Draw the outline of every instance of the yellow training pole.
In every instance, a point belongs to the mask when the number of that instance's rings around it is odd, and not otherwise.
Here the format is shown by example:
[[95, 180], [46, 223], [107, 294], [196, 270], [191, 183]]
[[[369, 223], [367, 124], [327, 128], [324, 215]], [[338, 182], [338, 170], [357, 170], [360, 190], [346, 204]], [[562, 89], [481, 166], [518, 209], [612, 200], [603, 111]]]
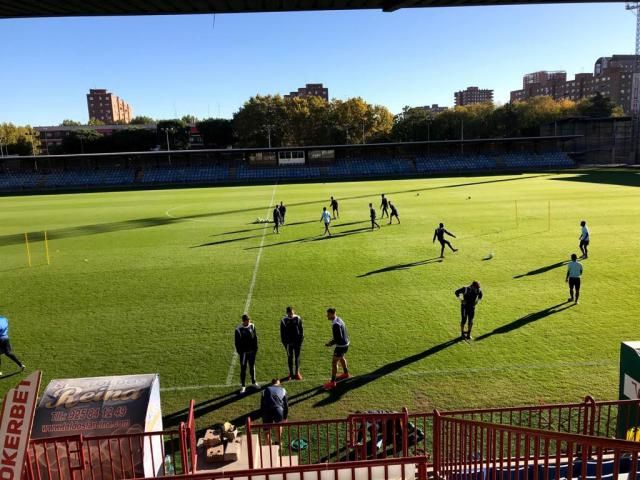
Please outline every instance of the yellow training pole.
[[28, 237], [28, 235], [25, 231], [24, 237], [25, 235], [25, 241], [27, 256], [28, 262], [28, 266], [31, 267], [32, 265], [31, 256], [30, 251]]
[[516, 225], [517, 229], [519, 226], [518, 209], [518, 204], [516, 199], [515, 201], [515, 209]]
[[47, 231], [44, 231], [44, 237], [45, 249], [46, 255], [47, 265], [50, 265], [50, 259], [48, 242]]

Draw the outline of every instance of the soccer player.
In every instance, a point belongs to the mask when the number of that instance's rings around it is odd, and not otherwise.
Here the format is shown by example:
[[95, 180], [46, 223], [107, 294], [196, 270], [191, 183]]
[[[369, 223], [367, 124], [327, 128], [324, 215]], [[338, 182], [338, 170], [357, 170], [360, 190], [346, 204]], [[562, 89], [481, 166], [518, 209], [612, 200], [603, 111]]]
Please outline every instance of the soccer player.
[[[350, 377], [347, 362], [345, 356], [348, 350], [350, 342], [345, 323], [341, 318], [337, 316], [335, 307], [327, 309], [327, 319], [332, 322], [332, 340], [325, 344], [326, 347], [335, 346], [332, 361], [332, 373], [331, 380], [323, 385], [324, 390], [330, 390], [335, 389], [337, 385], [336, 381], [345, 379]], [[337, 367], [339, 363], [342, 366], [343, 373], [337, 377]]]
[[249, 368], [252, 384], [255, 388], [260, 388], [256, 380], [255, 362], [258, 349], [258, 340], [255, 327], [248, 314], [242, 314], [242, 323], [235, 329], [235, 345], [236, 351], [240, 358], [240, 362], [241, 370], [240, 374], [241, 384], [240, 395], [246, 392], [246, 380], [247, 366]]
[[[471, 334], [475, 312], [475, 307], [483, 297], [483, 294], [479, 282], [473, 281], [470, 286], [463, 287], [455, 291], [455, 294], [461, 302], [461, 339], [472, 340]], [[465, 326], [468, 322], [468, 328], [466, 333], [465, 331]]]
[[391, 211], [391, 214], [389, 218], [389, 225], [391, 224], [394, 217], [397, 219], [399, 225], [400, 223], [400, 221], [398, 212], [395, 206], [395, 204], [394, 206], [390, 200], [389, 202], [389, 207]]
[[588, 258], [588, 247], [590, 239], [589, 229], [586, 225], [586, 221], [582, 220], [580, 224], [581, 226], [581, 234], [579, 238], [580, 242], [579, 246], [582, 253], [582, 258], [584, 259]]
[[323, 237], [326, 234], [331, 235], [329, 228], [331, 220], [331, 213], [330, 215], [326, 208], [327, 207], [323, 207], [323, 210], [320, 221], [324, 223], [325, 229], [323, 233]]
[[287, 419], [288, 415], [288, 402], [287, 393], [278, 379], [272, 379], [271, 384], [263, 390], [261, 398], [261, 415], [264, 423], [279, 423]]
[[384, 218], [385, 213], [387, 217], [389, 217], [388, 204], [388, 200], [385, 196], [385, 194], [381, 194], [381, 210], [382, 210], [381, 214], [381, 218]]
[[437, 238], [441, 245], [441, 251], [440, 258], [444, 258], [444, 254], [445, 246], [449, 246], [449, 248], [454, 252], [459, 251], [453, 247], [449, 241], [445, 239], [445, 234], [450, 236], [456, 239], [456, 236], [445, 229], [443, 223], [440, 223], [438, 228], [435, 230], [432, 244]]
[[[566, 301], [570, 302], [575, 300], [576, 306], [579, 302], [580, 291], [581, 283], [581, 276], [583, 272], [583, 268], [582, 264], [578, 260], [576, 254], [571, 254], [571, 262], [569, 262], [565, 281], [569, 284], [570, 298]], [[574, 288], [575, 290], [575, 298], [574, 295]]]
[[330, 205], [332, 209], [333, 217], [333, 219], [339, 218], [339, 209], [338, 202], [332, 195], [330, 198]]
[[279, 206], [276, 206], [273, 211], [273, 221], [274, 223], [273, 232], [278, 233], [279, 233], [279, 227], [281, 222], [281, 218]]
[[[286, 315], [281, 319], [280, 329], [281, 341], [287, 352], [289, 373], [288, 381], [294, 378], [297, 380], [303, 380], [300, 371], [300, 358], [301, 348], [304, 338], [304, 334], [302, 318], [296, 314], [291, 306], [286, 307]], [[295, 371], [294, 369], [295, 362]]]
[[[18, 365], [21, 371], [24, 371], [26, 367], [13, 353], [12, 347], [9, 338], [9, 325], [8, 320], [5, 316], [0, 316], [0, 357], [3, 353], [5, 355]], [[0, 375], [2, 375], [1, 371]]]
[[281, 223], [283, 226], [285, 223], [286, 207], [281, 200], [279, 207], [278, 207], [280, 215]]
[[369, 203], [370, 212], [371, 228], [373, 231], [376, 226], [379, 230], [380, 228], [379, 224], [376, 221], [376, 212], [372, 205], [372, 203]]

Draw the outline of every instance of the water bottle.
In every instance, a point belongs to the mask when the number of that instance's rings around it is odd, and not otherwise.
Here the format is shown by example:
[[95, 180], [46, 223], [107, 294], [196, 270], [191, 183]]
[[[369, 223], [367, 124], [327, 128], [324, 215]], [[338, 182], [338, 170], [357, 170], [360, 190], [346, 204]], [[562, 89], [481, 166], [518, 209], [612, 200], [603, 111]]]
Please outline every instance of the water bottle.
[[173, 467], [171, 456], [167, 454], [165, 457], [164, 462], [164, 472], [165, 476], [172, 475], [176, 474], [175, 473], [174, 466]]

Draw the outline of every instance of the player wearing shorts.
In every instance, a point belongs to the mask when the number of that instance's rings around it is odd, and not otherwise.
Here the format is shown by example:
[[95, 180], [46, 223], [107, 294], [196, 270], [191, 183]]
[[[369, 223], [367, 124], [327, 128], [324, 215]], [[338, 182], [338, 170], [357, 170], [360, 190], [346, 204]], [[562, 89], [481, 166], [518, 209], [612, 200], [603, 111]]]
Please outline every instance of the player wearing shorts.
[[330, 198], [330, 205], [332, 209], [333, 219], [339, 218], [339, 205], [337, 200], [332, 196]]
[[394, 206], [390, 200], [389, 202], [389, 207], [391, 211], [391, 213], [389, 219], [389, 225], [391, 224], [394, 217], [397, 219], [399, 225], [400, 223], [400, 221], [398, 212], [395, 206], [395, 204]]
[[[332, 340], [326, 343], [325, 346], [330, 347], [334, 346], [334, 351], [332, 361], [332, 371], [331, 380], [323, 385], [324, 390], [331, 390], [337, 387], [337, 380], [342, 380], [350, 377], [347, 362], [345, 356], [348, 350], [350, 342], [345, 323], [341, 318], [337, 316], [335, 307], [327, 309], [327, 319], [332, 322]], [[342, 366], [343, 373], [337, 377], [337, 368], [339, 363]]]
[[242, 323], [235, 329], [235, 345], [236, 351], [240, 358], [240, 364], [241, 368], [240, 373], [241, 385], [240, 394], [246, 392], [246, 380], [247, 366], [249, 369], [252, 383], [255, 388], [259, 388], [256, 379], [255, 363], [258, 347], [258, 341], [255, 327], [248, 314], [242, 314]]
[[331, 213], [330, 215], [326, 208], [327, 207], [323, 207], [323, 210], [320, 221], [324, 223], [325, 229], [323, 233], [323, 237], [326, 234], [331, 235], [329, 228], [331, 220]]
[[[11, 343], [9, 337], [9, 325], [7, 317], [0, 316], [0, 356], [4, 354], [9, 358], [15, 363], [17, 364], [21, 371], [24, 371], [26, 367], [13, 353]], [[0, 375], [2, 375], [1, 371]]]
[[584, 259], [588, 258], [588, 248], [590, 240], [590, 235], [588, 227], [586, 225], [586, 221], [582, 220], [580, 226], [581, 224], [581, 234], [579, 238], [580, 242], [579, 247], [582, 253], [582, 258]]
[[[583, 272], [583, 267], [581, 263], [577, 260], [577, 255], [572, 253], [571, 258], [571, 262], [569, 262], [565, 281], [569, 284], [570, 296], [567, 301], [569, 302], [573, 301], [577, 305], [579, 301], [581, 282], [581, 276]], [[575, 295], [573, 294], [575, 289]]]
[[370, 212], [371, 228], [373, 231], [375, 227], [376, 228], [380, 229], [379, 225], [376, 221], [376, 212], [372, 205], [372, 203], [369, 203]]
[[296, 314], [291, 306], [286, 308], [286, 315], [282, 318], [280, 326], [281, 341], [287, 353], [288, 361], [289, 375], [288, 379], [303, 380], [300, 371], [300, 358], [301, 348], [304, 338], [304, 334], [302, 318]]
[[[479, 282], [473, 281], [470, 286], [463, 287], [455, 291], [455, 294], [461, 302], [461, 321], [460, 325], [461, 329], [461, 339], [472, 340], [471, 334], [475, 313], [475, 308], [479, 301], [484, 297]], [[465, 325], [469, 324], [466, 333], [465, 331]]]
[[454, 252], [459, 251], [453, 247], [449, 241], [445, 239], [445, 234], [450, 236], [456, 239], [456, 236], [445, 229], [443, 223], [440, 223], [438, 228], [434, 231], [433, 242], [437, 239], [441, 245], [441, 249], [440, 258], [444, 258], [444, 254], [445, 246], [449, 246], [449, 248]]
[[388, 200], [385, 196], [385, 194], [381, 194], [381, 218], [384, 218], [385, 213], [387, 217], [389, 217], [388, 204], [389, 204]]

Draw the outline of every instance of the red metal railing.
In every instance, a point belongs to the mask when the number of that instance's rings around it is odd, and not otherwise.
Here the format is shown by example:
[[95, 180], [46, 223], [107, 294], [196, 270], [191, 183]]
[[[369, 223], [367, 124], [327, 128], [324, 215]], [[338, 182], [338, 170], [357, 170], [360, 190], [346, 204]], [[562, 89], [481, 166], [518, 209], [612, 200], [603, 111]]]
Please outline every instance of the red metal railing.
[[407, 457], [403, 458], [393, 458], [337, 463], [325, 463], [279, 468], [252, 469], [244, 470], [210, 472], [173, 476], [173, 480], [297, 480], [381, 480], [385, 479], [404, 480], [427, 480], [427, 466], [428, 462], [425, 457]]
[[126, 434], [93, 437], [73, 436], [31, 441], [27, 454], [26, 470], [27, 480], [113, 480], [125, 478], [142, 478], [154, 475], [168, 475], [172, 473], [186, 473], [190, 472], [186, 446], [185, 427], [181, 426], [180, 431]]
[[408, 414], [406, 409], [401, 413], [360, 413], [352, 415], [345, 419], [333, 420], [288, 422], [277, 424], [255, 424], [248, 420], [246, 426], [248, 445], [249, 466], [256, 468], [284, 467], [298, 464], [333, 463], [366, 460], [381, 458], [396, 458], [409, 456], [408, 439]]
[[613, 479], [624, 478], [636, 479], [639, 471], [638, 459], [640, 444], [634, 442], [558, 432], [507, 425], [491, 424], [479, 421], [436, 414], [434, 418], [434, 475], [438, 479], [473, 480], [527, 480], [572, 478], [593, 479], [609, 478]]
[[[192, 473], [196, 473], [197, 467], [197, 444], [196, 435], [195, 412], [195, 401], [192, 399], [189, 406], [189, 412], [187, 422], [185, 426], [186, 431], [182, 438], [187, 439], [190, 462], [191, 463], [190, 468], [184, 469]], [[183, 451], [187, 452], [187, 446], [184, 446]]]

